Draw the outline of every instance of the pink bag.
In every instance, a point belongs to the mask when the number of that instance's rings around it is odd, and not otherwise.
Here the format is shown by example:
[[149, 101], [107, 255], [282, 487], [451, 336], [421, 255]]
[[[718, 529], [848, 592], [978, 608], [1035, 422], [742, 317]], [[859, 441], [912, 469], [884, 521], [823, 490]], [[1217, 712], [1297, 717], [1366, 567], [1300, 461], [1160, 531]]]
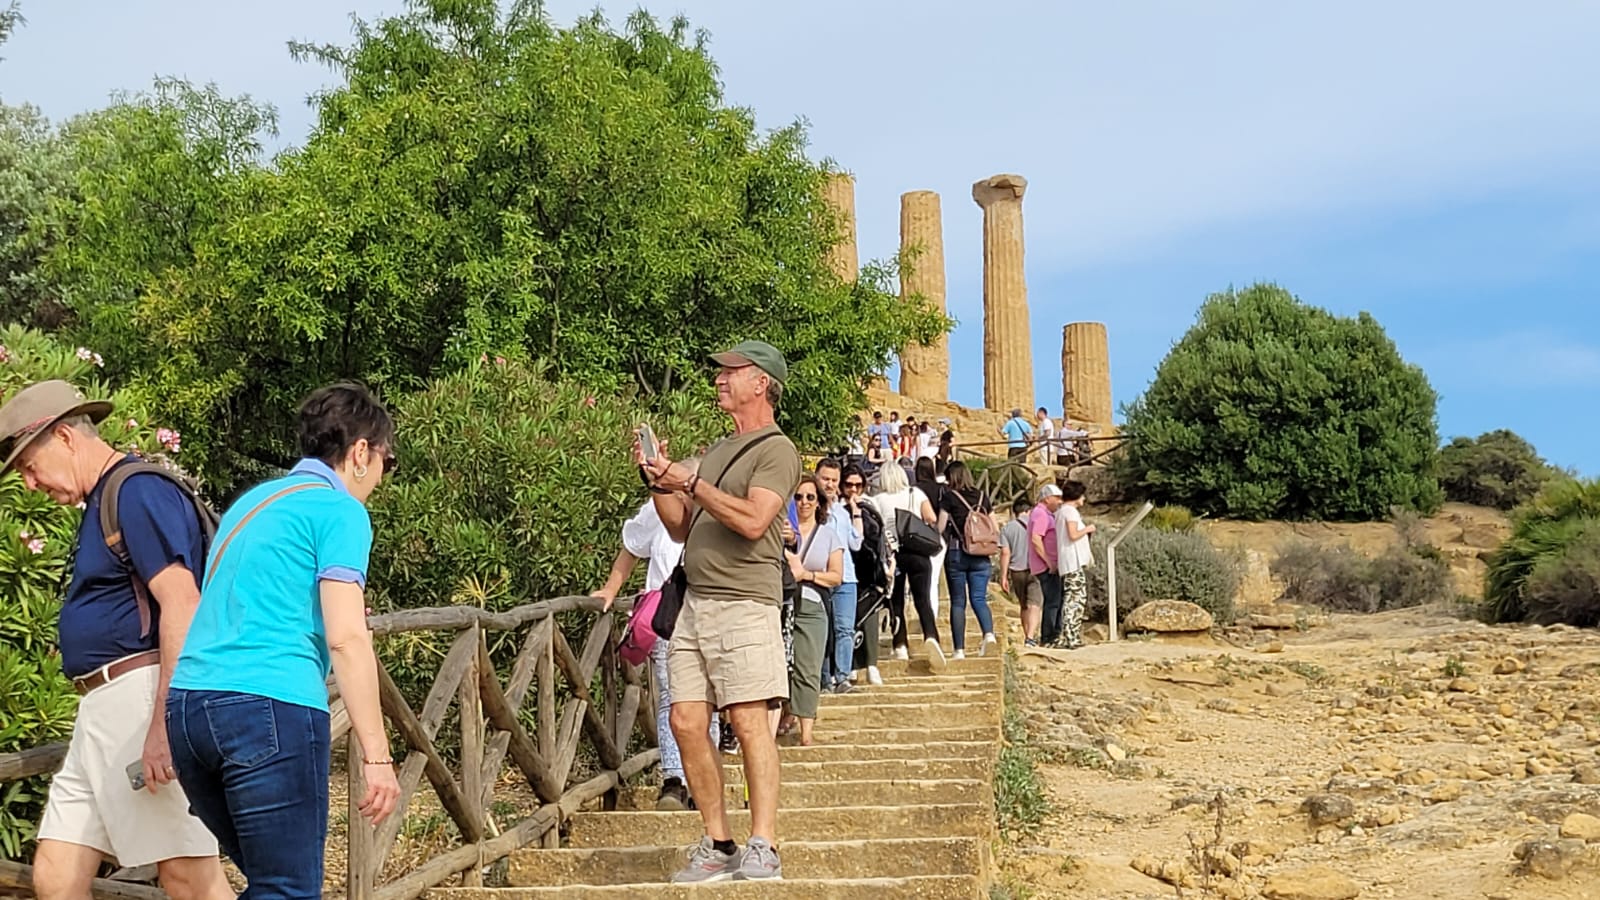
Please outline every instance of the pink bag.
[[659, 589], [642, 593], [636, 600], [620, 639], [618, 651], [623, 660], [631, 665], [643, 665], [660, 638], [652, 628], [652, 622], [661, 598]]

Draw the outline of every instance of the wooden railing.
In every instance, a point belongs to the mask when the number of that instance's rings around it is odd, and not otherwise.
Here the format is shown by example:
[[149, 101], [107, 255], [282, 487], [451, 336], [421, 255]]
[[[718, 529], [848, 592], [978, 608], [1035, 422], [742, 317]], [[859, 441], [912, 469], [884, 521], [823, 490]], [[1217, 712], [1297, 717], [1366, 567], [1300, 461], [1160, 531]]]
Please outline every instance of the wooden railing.
[[[498, 613], [467, 607], [408, 610], [371, 617], [369, 624], [376, 637], [439, 631], [455, 634], [420, 707], [414, 707], [388, 671], [380, 666], [380, 698], [388, 729], [406, 745], [398, 773], [402, 794], [393, 814], [375, 828], [367, 825], [356, 807], [364, 791], [360, 766], [347, 767], [349, 806], [343, 815], [348, 831], [347, 897], [358, 900], [409, 900], [459, 875], [464, 886], [482, 885], [483, 868], [526, 845], [559, 846], [559, 827], [581, 807], [598, 799], [611, 809], [624, 782], [657, 762], [655, 720], [641, 669], [625, 664], [617, 654], [613, 630], [626, 602], [610, 613], [600, 613], [601, 601], [587, 597], [561, 597]], [[456, 844], [385, 883], [381, 874], [399, 839], [408, 806], [425, 783], [460, 835]], [[500, 823], [491, 815], [497, 786], [508, 769], [528, 785], [539, 806], [521, 821]], [[57, 744], [0, 757], [0, 782], [51, 772], [58, 767], [66, 746]], [[597, 612], [577, 650], [558, 626], [556, 614], [576, 611]], [[346, 740], [348, 759], [361, 756], [341, 700], [331, 697], [332, 741]], [[97, 881], [96, 896], [150, 896], [150, 889]], [[441, 729], [454, 705], [459, 729], [453, 757], [441, 747]], [[503, 666], [491, 658], [491, 634], [514, 641], [515, 657]], [[0, 866], [0, 886], [27, 886], [25, 865]], [[591, 751], [596, 774], [574, 784], [575, 767], [585, 746]], [[650, 749], [625, 756], [638, 728]]]

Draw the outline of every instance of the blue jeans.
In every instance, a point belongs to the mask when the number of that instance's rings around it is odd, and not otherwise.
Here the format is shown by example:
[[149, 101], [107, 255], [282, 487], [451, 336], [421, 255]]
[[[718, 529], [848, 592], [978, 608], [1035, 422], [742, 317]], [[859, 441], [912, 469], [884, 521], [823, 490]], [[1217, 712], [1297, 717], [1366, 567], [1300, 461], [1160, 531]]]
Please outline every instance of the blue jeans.
[[953, 545], [948, 550], [945, 562], [945, 570], [950, 596], [950, 611], [952, 635], [952, 645], [955, 650], [963, 650], [967, 607], [970, 602], [985, 635], [993, 632], [993, 620], [987, 600], [987, 591], [991, 573], [991, 560], [987, 557], [970, 555]]
[[853, 669], [855, 622], [858, 603], [858, 584], [846, 583], [834, 588], [831, 598], [832, 621], [831, 625], [832, 645], [824, 660], [823, 677], [824, 687], [849, 679]]
[[174, 689], [169, 692], [165, 713], [174, 766], [194, 813], [216, 837], [222, 851], [233, 860], [248, 881], [244, 900], [322, 897], [329, 796], [330, 739], [329, 713], [250, 694]]

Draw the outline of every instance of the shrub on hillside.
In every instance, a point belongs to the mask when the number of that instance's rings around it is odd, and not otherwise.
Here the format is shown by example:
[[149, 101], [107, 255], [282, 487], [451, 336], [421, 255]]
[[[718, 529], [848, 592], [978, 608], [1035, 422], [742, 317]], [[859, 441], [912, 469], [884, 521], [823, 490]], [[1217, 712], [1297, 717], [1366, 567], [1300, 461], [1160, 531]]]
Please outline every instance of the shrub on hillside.
[[1486, 433], [1476, 438], [1457, 437], [1441, 449], [1439, 456], [1439, 480], [1447, 500], [1508, 510], [1532, 499], [1543, 486], [1560, 473], [1539, 456], [1532, 445], [1512, 431], [1502, 429]]
[[1173, 505], [1155, 506], [1142, 523], [1147, 527], [1156, 531], [1185, 533], [1192, 532], [1198, 519], [1187, 507]]
[[1116, 463], [1121, 478], [1158, 502], [1181, 504], [1201, 514], [1246, 518], [1362, 520], [1383, 516], [1394, 506], [1429, 511], [1442, 497], [1433, 470], [1438, 445], [1434, 393], [1420, 369], [1405, 362], [1380, 325], [1366, 313], [1350, 319], [1304, 304], [1281, 287], [1263, 284], [1211, 296], [1201, 307], [1197, 321], [1162, 362], [1149, 389], [1127, 409], [1125, 430], [1136, 438]]
[[1600, 596], [1584, 586], [1594, 584], [1596, 543], [1600, 530], [1600, 480], [1559, 479], [1550, 483], [1516, 513], [1510, 537], [1489, 557], [1484, 596], [1487, 616], [1496, 622], [1527, 621], [1543, 624], [1559, 622], [1580, 625], [1600, 625]]
[[[1243, 571], [1242, 562], [1236, 554], [1219, 550], [1203, 535], [1195, 532], [1165, 532], [1140, 528], [1132, 533], [1117, 546], [1119, 617], [1150, 599], [1174, 599], [1195, 603], [1210, 612], [1218, 623], [1226, 624], [1234, 619], [1234, 602]], [[1103, 618], [1108, 607], [1106, 575], [1106, 538], [1097, 534], [1090, 539], [1096, 563], [1088, 571], [1090, 618]]]
[[[28, 490], [14, 471], [0, 480], [0, 605], [0, 755], [65, 739], [72, 728], [78, 697], [60, 670], [57, 633], [61, 594], [80, 517], [78, 509], [60, 506], [43, 494]], [[68, 379], [94, 398], [112, 397], [118, 408], [101, 426], [102, 435], [117, 446], [135, 448], [159, 459], [156, 423], [125, 397], [111, 394], [107, 386], [94, 376], [100, 359], [90, 350], [61, 345], [48, 337], [12, 324], [0, 330], [0, 402], [33, 381]], [[17, 859], [31, 855], [30, 847], [45, 795], [45, 778], [0, 785], [0, 856]], [[168, 435], [170, 451], [182, 444]]]

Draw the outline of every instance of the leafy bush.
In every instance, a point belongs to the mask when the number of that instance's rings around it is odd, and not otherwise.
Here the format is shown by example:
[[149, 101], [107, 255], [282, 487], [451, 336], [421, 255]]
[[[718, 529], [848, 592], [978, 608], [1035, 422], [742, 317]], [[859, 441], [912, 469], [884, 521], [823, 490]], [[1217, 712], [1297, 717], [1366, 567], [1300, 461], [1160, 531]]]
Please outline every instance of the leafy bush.
[[1187, 507], [1172, 505], [1156, 506], [1146, 517], [1143, 522], [1144, 526], [1157, 531], [1186, 533], [1193, 530], [1198, 519]]
[[1549, 484], [1515, 514], [1511, 535], [1489, 559], [1485, 587], [1486, 614], [1493, 622], [1529, 621], [1541, 624], [1563, 622], [1593, 626], [1600, 615], [1600, 595], [1583, 593], [1594, 573], [1595, 534], [1600, 534], [1600, 480], [1560, 479]]
[[[59, 668], [57, 626], [61, 594], [81, 513], [76, 509], [60, 506], [43, 494], [28, 490], [14, 471], [0, 479], [0, 603], [0, 755], [65, 739], [72, 729], [78, 698]], [[51, 338], [15, 325], [0, 329], [0, 401], [32, 382], [59, 378], [71, 381], [92, 398], [112, 398], [118, 411], [101, 425], [102, 435], [117, 446], [136, 448], [157, 459], [156, 425], [139, 412], [139, 407], [121, 395], [111, 395], [106, 385], [95, 377], [96, 357], [91, 351], [59, 345]], [[45, 778], [0, 785], [0, 853], [9, 858], [27, 857], [45, 796]]]
[[1433, 470], [1438, 444], [1434, 393], [1420, 369], [1405, 362], [1379, 324], [1367, 314], [1348, 319], [1305, 304], [1280, 287], [1260, 283], [1245, 290], [1212, 295], [1200, 308], [1198, 319], [1159, 366], [1150, 388], [1126, 410], [1126, 431], [1136, 437], [1116, 463], [1121, 479], [1159, 502], [1182, 504], [1201, 514], [1245, 518], [1366, 520], [1385, 515], [1393, 505], [1430, 511], [1442, 498]]
[[1282, 599], [1333, 610], [1369, 613], [1450, 601], [1457, 597], [1449, 567], [1441, 552], [1426, 539], [1422, 518], [1408, 511], [1397, 510], [1392, 519], [1396, 540], [1374, 559], [1363, 556], [1347, 545], [1329, 547], [1306, 541], [1294, 541], [1283, 547], [1271, 565], [1271, 574], [1285, 583]]
[[1561, 474], [1539, 456], [1532, 445], [1512, 431], [1502, 429], [1486, 433], [1476, 438], [1456, 437], [1439, 452], [1439, 480], [1448, 500], [1508, 510], [1532, 499], [1543, 485]]
[[[1220, 551], [1202, 534], [1195, 532], [1166, 532], [1140, 528], [1127, 536], [1117, 547], [1119, 617], [1148, 600], [1173, 599], [1195, 603], [1210, 612], [1218, 623], [1225, 624], [1233, 621], [1235, 598], [1243, 572], [1243, 564], [1237, 553]], [[1110, 536], [1102, 538], [1098, 533], [1090, 538], [1096, 564], [1087, 571], [1091, 618], [1103, 617], [1108, 607], [1105, 546]]]

